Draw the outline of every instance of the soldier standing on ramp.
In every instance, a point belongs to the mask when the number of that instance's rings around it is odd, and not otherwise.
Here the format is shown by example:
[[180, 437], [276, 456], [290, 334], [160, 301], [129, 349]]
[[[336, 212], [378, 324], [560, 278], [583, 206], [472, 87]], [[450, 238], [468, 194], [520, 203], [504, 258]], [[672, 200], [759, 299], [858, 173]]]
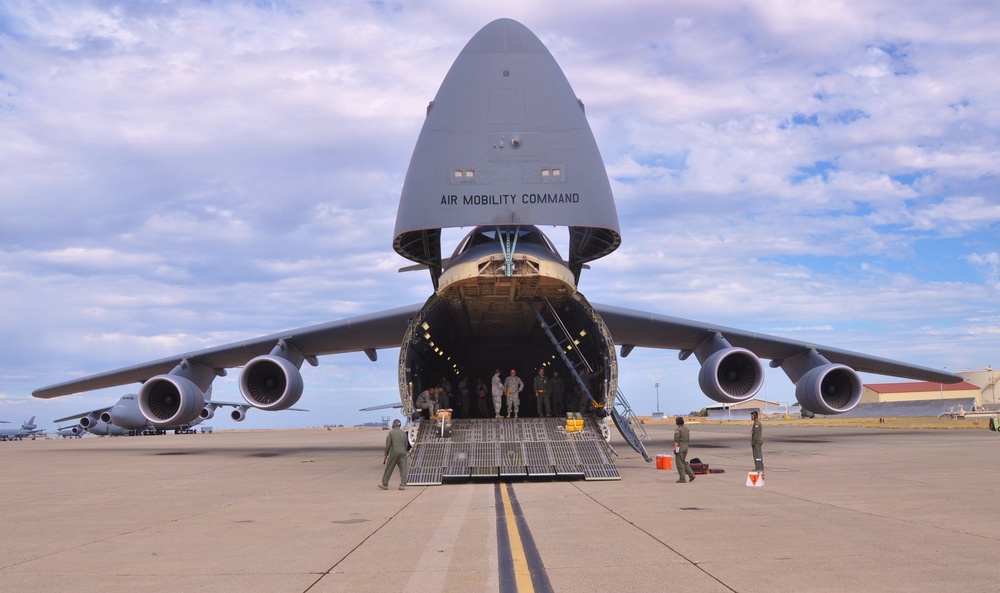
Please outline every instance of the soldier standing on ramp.
[[518, 417], [520, 399], [519, 396], [524, 386], [522, 380], [516, 376], [516, 371], [512, 368], [509, 375], [504, 382], [504, 389], [507, 396], [507, 417]]
[[400, 428], [401, 424], [398, 419], [393, 421], [392, 429], [386, 438], [385, 452], [383, 462], [386, 466], [383, 474], [382, 481], [378, 487], [383, 490], [387, 490], [389, 481], [395, 467], [399, 467], [400, 479], [399, 490], [405, 490], [408, 469], [407, 465], [407, 435]]
[[752, 452], [754, 459], [754, 467], [755, 471], [762, 472], [764, 468], [762, 460], [762, 425], [759, 419], [759, 413], [753, 410], [750, 415], [753, 422], [751, 433], [751, 440]]
[[539, 417], [547, 417], [552, 416], [551, 393], [550, 394], [549, 379], [544, 374], [544, 367], [539, 368], [538, 375], [534, 379], [534, 388], [537, 399], [537, 411]]

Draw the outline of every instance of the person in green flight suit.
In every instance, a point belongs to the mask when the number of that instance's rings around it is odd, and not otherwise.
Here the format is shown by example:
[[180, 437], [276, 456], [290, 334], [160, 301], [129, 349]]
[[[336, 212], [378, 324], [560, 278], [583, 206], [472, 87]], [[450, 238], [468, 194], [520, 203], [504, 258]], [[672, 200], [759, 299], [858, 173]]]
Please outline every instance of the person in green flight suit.
[[399, 490], [405, 490], [408, 469], [407, 464], [407, 442], [408, 438], [405, 432], [400, 429], [401, 424], [398, 419], [393, 421], [392, 429], [387, 436], [383, 463], [385, 467], [381, 483], [377, 486], [383, 490], [387, 490], [389, 481], [394, 469], [399, 467], [400, 479]]
[[537, 412], [539, 417], [547, 417], [552, 416], [551, 394], [550, 391], [549, 380], [545, 375], [544, 367], [538, 369], [538, 374], [534, 379], [533, 385], [537, 399]]
[[678, 416], [675, 420], [677, 427], [674, 434], [674, 455], [675, 465], [680, 476], [676, 483], [685, 483], [689, 480], [693, 482], [695, 480], [695, 476], [690, 465], [687, 461], [687, 457], [690, 437], [689, 429], [685, 426], [683, 417]]
[[751, 440], [752, 452], [754, 459], [754, 470], [760, 472], [764, 470], [762, 459], [762, 425], [759, 419], [759, 415], [757, 411], [751, 411], [751, 418], [753, 422], [751, 433]]

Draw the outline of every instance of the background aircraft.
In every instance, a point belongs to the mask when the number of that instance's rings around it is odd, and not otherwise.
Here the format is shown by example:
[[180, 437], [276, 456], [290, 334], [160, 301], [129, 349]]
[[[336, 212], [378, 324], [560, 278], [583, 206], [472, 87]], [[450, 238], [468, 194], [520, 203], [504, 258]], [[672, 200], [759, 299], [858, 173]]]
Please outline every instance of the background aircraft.
[[[784, 372], [796, 386], [795, 396], [806, 410], [829, 414], [847, 411], [859, 402], [861, 391], [860, 371], [948, 383], [961, 380], [952, 373], [825, 346], [722, 326], [589, 302], [576, 288], [586, 264], [615, 252], [622, 240], [608, 176], [582, 106], [550, 53], [537, 37], [517, 22], [503, 18], [482, 28], [459, 55], [430, 105], [407, 171], [397, 214], [393, 245], [396, 252], [429, 271], [434, 292], [426, 302], [186, 353], [37, 389], [34, 396], [46, 398], [142, 381], [137, 399], [140, 412], [154, 428], [189, 423], [197, 419], [213, 381], [229, 368], [243, 366], [238, 385], [247, 403], [264, 410], [288, 409], [303, 395], [302, 362], [316, 366], [321, 355], [361, 351], [375, 361], [378, 349], [401, 347], [398, 384], [404, 411], [409, 412], [414, 394], [443, 376], [489, 376], [494, 367], [517, 368], [527, 380], [542, 365], [565, 371], [589, 398], [608, 411], [614, 410], [618, 381], [617, 342], [624, 357], [637, 347], [678, 349], [682, 360], [693, 356], [700, 363], [699, 384], [708, 398], [725, 403], [751, 398], [762, 385], [762, 357]], [[442, 256], [441, 229], [473, 227], [449, 259]], [[565, 260], [538, 225], [566, 227], [570, 236]]]
[[[247, 410], [250, 406], [246, 403], [222, 402], [208, 399], [197, 416], [190, 421], [173, 425], [165, 424], [154, 426], [149, 422], [140, 409], [136, 394], [128, 394], [123, 396], [113, 405], [61, 418], [53, 422], [61, 422], [80, 418], [79, 427], [95, 434], [126, 434], [130, 436], [141, 435], [162, 434], [167, 430], [178, 432], [188, 432], [203, 421], [213, 418], [216, 410], [222, 407], [233, 407], [229, 417], [238, 423], [245, 419]], [[303, 410], [292, 408], [298, 412]], [[123, 430], [119, 432], [115, 428]], [[210, 396], [210, 392], [205, 395]]]
[[[31, 437], [43, 435], [44, 431], [38, 428], [34, 421], [34, 416], [22, 424], [20, 428], [12, 428], [0, 427], [0, 440], [20, 440], [27, 437]], [[3, 424], [11, 424], [7, 421], [0, 421]]]
[[63, 438], [81, 438], [87, 430], [78, 424], [69, 426], [58, 427], [56, 432]]

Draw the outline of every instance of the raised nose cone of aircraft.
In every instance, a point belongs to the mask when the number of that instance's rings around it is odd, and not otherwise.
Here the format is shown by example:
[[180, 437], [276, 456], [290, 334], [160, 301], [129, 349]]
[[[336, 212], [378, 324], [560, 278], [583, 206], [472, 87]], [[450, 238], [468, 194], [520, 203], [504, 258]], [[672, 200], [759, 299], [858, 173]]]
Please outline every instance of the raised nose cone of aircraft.
[[554, 225], [570, 227], [570, 267], [577, 276], [582, 263], [610, 253], [620, 244], [618, 218], [604, 164], [580, 102], [552, 55], [532, 32], [516, 21], [502, 18], [487, 25], [473, 37], [458, 56], [429, 107], [408, 168], [397, 215], [394, 248], [403, 256], [429, 266], [436, 281], [441, 266], [440, 229], [484, 225]]

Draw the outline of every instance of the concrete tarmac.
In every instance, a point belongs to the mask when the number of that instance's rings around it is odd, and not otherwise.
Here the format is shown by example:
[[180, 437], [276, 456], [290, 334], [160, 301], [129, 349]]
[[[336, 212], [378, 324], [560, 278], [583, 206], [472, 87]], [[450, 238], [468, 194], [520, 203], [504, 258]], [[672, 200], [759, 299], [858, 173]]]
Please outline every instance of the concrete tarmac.
[[[1000, 574], [997, 516], [1000, 505], [1000, 435], [984, 430], [893, 430], [772, 426], [764, 425], [765, 487], [745, 487], [750, 467], [749, 426], [691, 426], [691, 454], [727, 473], [698, 476], [694, 483], [676, 484], [677, 472], [654, 469], [615, 437], [622, 481], [479, 482], [398, 490], [395, 475], [387, 492], [378, 489], [385, 432], [375, 429], [218, 432], [212, 434], [1, 442], [0, 592], [177, 592], [182, 591], [308, 593], [361, 592], [655, 591], [660, 592], [995, 591]], [[651, 455], [671, 451], [672, 425], [647, 426]]]

